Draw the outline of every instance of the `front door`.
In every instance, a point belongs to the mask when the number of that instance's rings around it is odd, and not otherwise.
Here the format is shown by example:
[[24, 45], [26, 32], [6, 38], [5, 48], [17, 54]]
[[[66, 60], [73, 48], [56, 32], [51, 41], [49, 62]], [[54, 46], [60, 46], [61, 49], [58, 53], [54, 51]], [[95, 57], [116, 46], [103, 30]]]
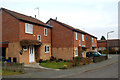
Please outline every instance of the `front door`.
[[34, 46], [29, 46], [29, 62], [31, 63], [35, 61], [35, 57], [33, 56], [35, 55], [34, 52], [35, 54], [34, 50]]

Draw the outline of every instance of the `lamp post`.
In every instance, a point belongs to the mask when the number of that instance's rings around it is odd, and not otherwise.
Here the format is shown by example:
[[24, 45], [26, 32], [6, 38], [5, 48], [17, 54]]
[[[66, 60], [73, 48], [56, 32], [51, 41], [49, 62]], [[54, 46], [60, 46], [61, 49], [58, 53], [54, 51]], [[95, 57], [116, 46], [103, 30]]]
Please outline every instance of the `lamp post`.
[[107, 32], [107, 52], [108, 50], [107, 57], [109, 53], [109, 49], [108, 38], [109, 33], [113, 33], [115, 31], [111, 31]]

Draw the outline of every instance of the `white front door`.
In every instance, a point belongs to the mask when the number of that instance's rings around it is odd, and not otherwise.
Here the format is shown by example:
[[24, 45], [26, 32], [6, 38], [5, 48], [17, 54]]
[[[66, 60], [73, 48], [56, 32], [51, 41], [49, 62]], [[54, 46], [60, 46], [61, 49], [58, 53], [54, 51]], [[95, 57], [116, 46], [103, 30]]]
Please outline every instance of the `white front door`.
[[29, 46], [29, 61], [30, 63], [34, 62], [35, 58], [34, 57], [34, 46]]
[[82, 53], [82, 57], [84, 57], [84, 50]]

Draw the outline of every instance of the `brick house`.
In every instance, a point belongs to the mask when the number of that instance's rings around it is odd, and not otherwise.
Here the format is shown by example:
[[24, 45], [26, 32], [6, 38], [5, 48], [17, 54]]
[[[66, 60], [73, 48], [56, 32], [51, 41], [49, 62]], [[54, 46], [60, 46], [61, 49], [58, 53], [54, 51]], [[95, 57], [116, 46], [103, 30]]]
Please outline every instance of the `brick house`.
[[2, 54], [6, 59], [10, 59], [12, 63], [13, 62], [16, 62], [23, 63], [27, 64], [37, 62], [41, 59], [46, 60], [44, 59], [49, 59], [51, 56], [51, 33], [52, 27], [51, 27], [47, 25], [41, 21], [37, 19], [30, 16], [27, 16], [10, 10], [4, 9], [6, 8], [1, 8], [0, 11], [0, 17], [2, 17], [2, 26], [1, 25], [0, 27], [2, 27], [2, 46], [1, 47], [3, 51], [2, 50]]
[[97, 43], [98, 47], [97, 45], [99, 51], [100, 49], [102, 51], [107, 49], [107, 41], [105, 40], [98, 40]]
[[109, 48], [109, 53], [112, 53], [110, 51], [113, 50], [115, 51], [115, 53], [119, 51], [120, 49], [120, 40], [118, 39], [111, 39], [107, 40], [99, 40], [97, 41], [98, 45], [98, 50], [101, 51], [99, 50], [104, 51], [102, 50], [107, 50], [107, 48]]
[[[52, 56], [56, 57], [57, 58], [61, 58], [65, 60], [70, 59], [68, 60], [72, 60], [75, 57], [79, 56], [82, 57], [86, 57], [86, 51], [90, 51], [94, 49], [91, 47], [97, 48], [97, 42], [96, 40], [97, 38], [81, 30], [77, 29], [75, 29], [75, 28], [61, 22], [54, 19], [51, 19], [47, 21], [47, 24], [53, 27], [52, 32]], [[93, 38], [93, 43], [92, 41]]]

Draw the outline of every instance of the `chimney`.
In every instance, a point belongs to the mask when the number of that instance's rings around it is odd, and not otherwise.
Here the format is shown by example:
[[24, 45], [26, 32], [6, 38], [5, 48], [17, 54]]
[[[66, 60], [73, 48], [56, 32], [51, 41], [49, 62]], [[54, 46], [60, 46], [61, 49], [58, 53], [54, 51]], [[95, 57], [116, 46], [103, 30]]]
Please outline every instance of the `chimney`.
[[35, 17], [36, 19], [36, 14]]
[[57, 16], [56, 19], [54, 20], [57, 20]]

